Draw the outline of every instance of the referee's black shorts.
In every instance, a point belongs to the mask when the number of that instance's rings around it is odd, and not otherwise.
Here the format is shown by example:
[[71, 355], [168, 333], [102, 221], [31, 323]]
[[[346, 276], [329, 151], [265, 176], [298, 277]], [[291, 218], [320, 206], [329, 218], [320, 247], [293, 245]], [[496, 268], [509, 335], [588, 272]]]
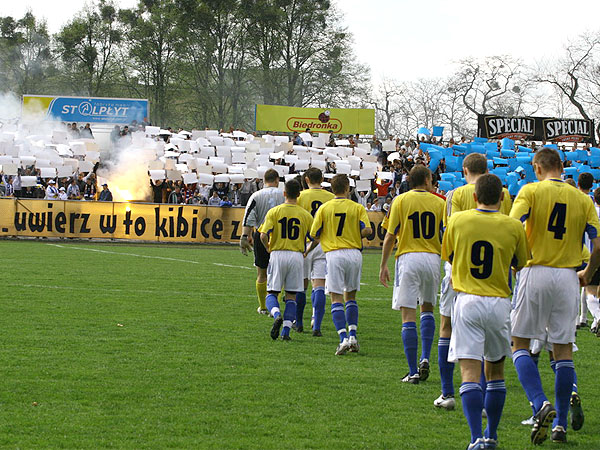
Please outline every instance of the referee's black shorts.
[[269, 262], [270, 255], [267, 251], [262, 242], [260, 238], [260, 233], [256, 230], [253, 235], [254, 262], [255, 266], [262, 269], [267, 269]]
[[600, 285], [600, 269], [598, 269], [594, 274], [589, 285], [592, 286], [596, 286]]

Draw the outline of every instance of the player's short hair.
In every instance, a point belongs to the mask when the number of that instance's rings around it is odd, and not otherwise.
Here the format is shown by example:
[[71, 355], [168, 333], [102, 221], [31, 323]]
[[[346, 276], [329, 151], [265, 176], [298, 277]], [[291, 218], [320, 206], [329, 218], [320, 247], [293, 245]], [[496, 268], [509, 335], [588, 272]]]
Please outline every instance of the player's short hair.
[[597, 188], [594, 192], [594, 200], [596, 203], [596, 204], [600, 205], [600, 188]]
[[279, 180], [279, 176], [278, 172], [274, 169], [269, 169], [265, 172], [264, 177], [264, 181], [268, 183], [271, 183]]
[[291, 179], [285, 183], [285, 187], [284, 187], [287, 198], [292, 199], [296, 199], [300, 195], [301, 187], [300, 183], [295, 179]]
[[552, 170], [562, 170], [562, 162], [560, 157], [557, 151], [550, 148], [546, 147], [541, 149], [536, 152], [533, 159], [533, 163], [537, 164], [546, 172]]
[[573, 178], [569, 177], [564, 180], [565, 183], [570, 185], [575, 188], [577, 187], [577, 185]]
[[466, 168], [472, 174], [485, 174], [488, 169], [487, 160], [485, 156], [481, 154], [477, 153], [473, 153], [466, 156], [463, 162], [463, 168]]
[[343, 195], [349, 187], [349, 182], [348, 177], [344, 174], [338, 174], [333, 177], [331, 181], [331, 185], [332, 191], [335, 195]]
[[425, 185], [427, 181], [431, 176], [431, 172], [426, 166], [420, 165], [416, 165], [410, 170], [408, 178], [410, 188], [413, 189], [416, 187]]
[[323, 180], [323, 176], [322, 172], [319, 168], [315, 167], [311, 167], [304, 172], [304, 177], [308, 178], [311, 184], [320, 184]]
[[584, 172], [579, 175], [578, 180], [578, 185], [580, 189], [590, 190], [592, 188], [593, 184], [594, 178], [592, 174], [588, 172]]
[[478, 178], [475, 184], [475, 191], [478, 203], [485, 205], [496, 205], [500, 200], [502, 189], [502, 182], [496, 175], [490, 174], [485, 174]]

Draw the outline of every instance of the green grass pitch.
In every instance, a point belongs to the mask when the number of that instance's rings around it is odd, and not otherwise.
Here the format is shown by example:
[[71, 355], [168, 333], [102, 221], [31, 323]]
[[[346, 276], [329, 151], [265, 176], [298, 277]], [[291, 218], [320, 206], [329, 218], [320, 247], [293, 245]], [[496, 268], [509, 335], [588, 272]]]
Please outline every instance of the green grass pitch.
[[[361, 292], [358, 296], [360, 353], [334, 357], [337, 338], [328, 312], [325, 318], [322, 338], [292, 332], [292, 342], [272, 341], [269, 336], [271, 319], [257, 315], [252, 260], [230, 247], [112, 244], [39, 240], [35, 241], [0, 241], [2, 260], [0, 375], [0, 448], [279, 448], [465, 449], [470, 434], [460, 407], [454, 411], [436, 410], [431, 403], [440, 393], [436, 338], [432, 356], [432, 376], [418, 386], [400, 383], [407, 370], [401, 343], [400, 313], [391, 310], [391, 290], [378, 285], [379, 251], [365, 251]], [[587, 423], [580, 432], [569, 431], [567, 448], [600, 449], [600, 391], [598, 380], [599, 340], [586, 330], [578, 332], [579, 351], [574, 356]], [[501, 449], [530, 449], [529, 429], [519, 424], [531, 412], [511, 362], [507, 361], [507, 403], [499, 431]], [[553, 377], [545, 353], [539, 361], [546, 392], [553, 397]], [[310, 300], [305, 311], [305, 322], [310, 321]], [[559, 448], [548, 440], [543, 448]], [[461, 382], [456, 369], [455, 388]]]

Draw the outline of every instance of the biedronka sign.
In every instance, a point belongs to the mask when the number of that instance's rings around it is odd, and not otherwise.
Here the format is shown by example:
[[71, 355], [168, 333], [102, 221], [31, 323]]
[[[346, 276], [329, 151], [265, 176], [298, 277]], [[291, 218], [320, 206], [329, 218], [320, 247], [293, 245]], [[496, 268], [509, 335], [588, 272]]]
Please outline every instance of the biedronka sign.
[[311, 132], [326, 133], [332, 132], [336, 134], [353, 134], [374, 135], [375, 113], [373, 109], [348, 109], [326, 108], [305, 108], [270, 105], [256, 105], [256, 118], [255, 129], [263, 131], [294, 132], [305, 132], [308, 128]]

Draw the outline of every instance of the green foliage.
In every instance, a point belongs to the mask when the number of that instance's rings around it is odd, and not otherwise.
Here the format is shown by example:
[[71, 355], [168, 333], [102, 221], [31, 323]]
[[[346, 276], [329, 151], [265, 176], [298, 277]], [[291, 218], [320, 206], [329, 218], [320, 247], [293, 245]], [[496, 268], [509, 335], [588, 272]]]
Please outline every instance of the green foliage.
[[[333, 356], [338, 339], [328, 312], [324, 320], [322, 338], [292, 332], [292, 342], [272, 341], [269, 336], [271, 319], [257, 314], [252, 260], [231, 247], [81, 243], [37, 241], [0, 241], [3, 258], [3, 288], [0, 294], [3, 339], [0, 348], [2, 387], [0, 394], [1, 448], [291, 448], [334, 448], [465, 449], [470, 434], [459, 404], [454, 412], [434, 409], [432, 403], [440, 391], [435, 344], [432, 357], [432, 372], [428, 381], [415, 386], [399, 382], [407, 370], [401, 343], [401, 321], [399, 312], [391, 310], [391, 290], [378, 285], [379, 251], [365, 251], [361, 292], [358, 296], [360, 353], [339, 357]], [[586, 420], [581, 432], [568, 431], [569, 447], [598, 449], [600, 418], [593, 408], [600, 400], [600, 389], [597, 383], [598, 338], [581, 329], [575, 361]], [[510, 360], [506, 362], [507, 401], [499, 432], [501, 446], [505, 449], [531, 449], [529, 429], [518, 424], [532, 413]], [[539, 360], [545, 390], [552, 396], [554, 378], [545, 353]], [[305, 311], [305, 323], [310, 320], [310, 300]], [[459, 385], [458, 369], [455, 374], [455, 388]]]

